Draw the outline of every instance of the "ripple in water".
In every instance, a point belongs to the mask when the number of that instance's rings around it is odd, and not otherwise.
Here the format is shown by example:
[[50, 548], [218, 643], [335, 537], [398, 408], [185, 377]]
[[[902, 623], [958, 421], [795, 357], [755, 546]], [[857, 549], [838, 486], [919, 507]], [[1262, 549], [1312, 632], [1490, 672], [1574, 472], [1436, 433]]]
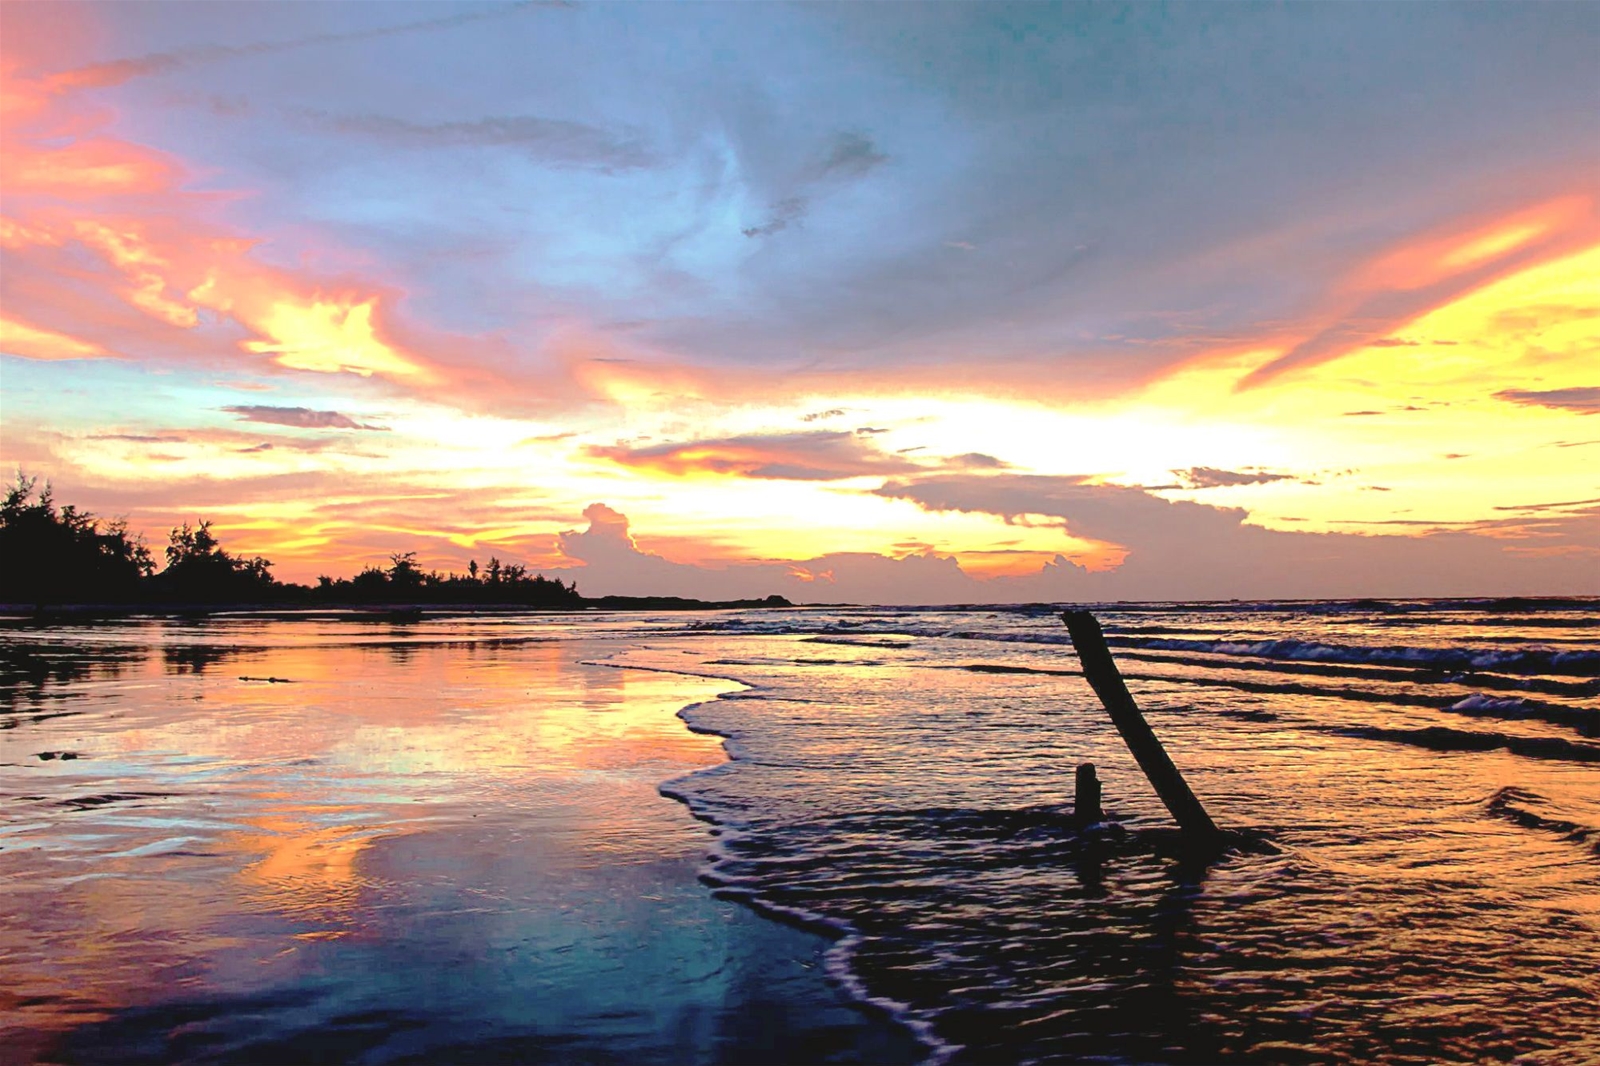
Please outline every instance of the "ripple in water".
[[[1354, 673], [1333, 691], [1293, 683], [1327, 619], [1293, 611], [1166, 617], [1184, 652], [1163, 661], [1148, 641], [1130, 688], [1218, 821], [1275, 841], [1278, 854], [1232, 854], [1206, 866], [1184, 858], [1160, 827], [1170, 824], [1058, 639], [1060, 624], [1038, 614], [793, 617], [769, 632], [691, 644], [704, 668], [753, 686], [683, 713], [694, 729], [724, 734], [734, 761], [665, 786], [720, 831], [706, 879], [715, 889], [789, 921], [832, 929], [841, 938], [831, 960], [840, 980], [918, 1027], [942, 1059], [957, 1061], [1587, 1061], [1600, 1057], [1600, 772], [1583, 737], [1596, 709], [1569, 684], [1598, 653], [1571, 643], [1554, 652], [1544, 642], [1593, 632], [1584, 613], [1565, 629], [1542, 617], [1515, 658], [1487, 655], [1470, 643], [1476, 617], [1434, 608], [1408, 633], [1387, 613], [1370, 629], [1343, 616], [1337, 638], [1351, 664], [1421, 663], [1410, 675]], [[1073, 766], [1084, 759], [1100, 765], [1113, 827], [1086, 835], [1069, 821]], [[1439, 659], [1459, 669], [1528, 669], [1538, 702], [1476, 695], [1470, 673], [1441, 671]], [[1184, 658], [1221, 631], [1259, 676], [1283, 663], [1283, 684], [1229, 684], [1233, 666]], [[664, 641], [614, 660], [683, 670], [684, 649]], [[1140, 619], [1104, 613], [1110, 632]], [[1497, 637], [1516, 632], [1513, 621], [1492, 617]]]

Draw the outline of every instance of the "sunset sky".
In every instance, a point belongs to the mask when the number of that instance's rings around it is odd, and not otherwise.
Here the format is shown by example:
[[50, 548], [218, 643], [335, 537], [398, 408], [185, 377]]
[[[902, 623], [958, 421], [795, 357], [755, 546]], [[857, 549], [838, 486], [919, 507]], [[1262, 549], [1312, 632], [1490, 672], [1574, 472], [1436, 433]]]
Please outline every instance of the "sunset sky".
[[58, 500], [129, 520], [158, 552], [171, 525], [208, 517], [230, 551], [266, 555], [286, 581], [352, 573], [402, 550], [443, 571], [496, 557], [576, 579], [582, 592], [906, 602], [1600, 592], [1600, 4], [1024, 5], [984, 4], [0, 3], [0, 13], [0, 464], [53, 482]]

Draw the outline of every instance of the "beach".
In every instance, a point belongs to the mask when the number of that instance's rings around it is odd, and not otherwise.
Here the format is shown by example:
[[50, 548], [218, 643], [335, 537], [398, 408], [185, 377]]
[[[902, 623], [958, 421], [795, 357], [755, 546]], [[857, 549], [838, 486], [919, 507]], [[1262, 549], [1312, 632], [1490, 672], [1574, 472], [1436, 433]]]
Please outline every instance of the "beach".
[[562, 624], [511, 634], [492, 620], [438, 632], [365, 621], [264, 622], [238, 618], [197, 624], [138, 620], [52, 632], [8, 631], [0, 806], [0, 1041], [6, 1061], [628, 1061], [632, 1062], [915, 1061], [924, 1051], [900, 1027], [852, 1008], [822, 972], [827, 938], [769, 921], [712, 894], [696, 879], [710, 834], [657, 785], [724, 759], [716, 739], [690, 733], [674, 712], [738, 685], [652, 672], [579, 665], [597, 648]]
[[[953, 1061], [1582, 1061], [1599, 1057], [1600, 851], [1600, 602], [1575, 600], [1106, 605], [1097, 611], [1131, 691], [1213, 818], [1267, 846], [1199, 863], [1172, 846], [1171, 823], [1080, 675], [1056, 608], [836, 608], [582, 615], [423, 615], [404, 624], [361, 615], [148, 619], [4, 630], [0, 962], [5, 1046], [25, 1061]], [[1084, 760], [1100, 767], [1108, 822], [1090, 833], [1071, 819], [1073, 768]]]

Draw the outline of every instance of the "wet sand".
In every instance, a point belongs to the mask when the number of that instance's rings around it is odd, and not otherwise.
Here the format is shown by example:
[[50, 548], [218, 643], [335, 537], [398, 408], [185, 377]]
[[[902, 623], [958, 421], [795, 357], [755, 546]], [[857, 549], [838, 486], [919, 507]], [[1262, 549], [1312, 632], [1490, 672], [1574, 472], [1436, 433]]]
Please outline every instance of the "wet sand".
[[532, 641], [525, 627], [240, 621], [202, 625], [130, 621], [107, 626], [4, 631], [0, 719], [0, 1040], [8, 1061], [624, 1061], [633, 1062], [916, 1061], [923, 1051], [898, 1025], [858, 1012], [822, 975], [823, 939], [714, 898], [697, 877], [709, 831], [657, 791], [663, 781], [724, 760], [718, 740], [689, 733], [674, 712], [734, 686], [659, 673], [581, 664], [617, 649], [548, 622]]

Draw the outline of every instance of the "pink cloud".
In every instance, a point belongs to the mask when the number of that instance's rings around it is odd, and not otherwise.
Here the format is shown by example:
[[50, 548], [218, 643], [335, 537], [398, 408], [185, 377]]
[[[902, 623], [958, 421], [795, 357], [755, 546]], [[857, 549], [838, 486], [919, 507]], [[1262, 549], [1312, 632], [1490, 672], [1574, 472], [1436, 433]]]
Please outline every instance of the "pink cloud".
[[880, 451], [858, 435], [840, 431], [815, 431], [783, 434], [755, 434], [736, 437], [637, 447], [623, 446], [590, 446], [587, 453], [625, 466], [678, 476], [703, 473], [765, 479], [820, 481], [906, 473], [922, 469], [920, 465]]
[[581, 566], [547, 571], [576, 581], [584, 595], [640, 595], [679, 596], [714, 600], [756, 598], [778, 593], [800, 602], [846, 601], [892, 603], [934, 603], [967, 602], [984, 599], [981, 584], [963, 572], [954, 558], [928, 554], [895, 558], [869, 553], [834, 553], [803, 560], [739, 562], [716, 568], [675, 562], [638, 547], [625, 515], [597, 502], [583, 512], [590, 522], [587, 530], [563, 532], [559, 538], [560, 553]]
[[101, 358], [114, 355], [145, 361], [239, 366], [250, 370], [357, 375], [380, 385], [474, 407], [529, 407], [563, 402], [578, 393], [574, 384], [524, 366], [526, 354], [498, 337], [466, 337], [435, 331], [402, 319], [405, 292], [378, 278], [356, 275], [334, 276], [271, 265], [255, 254], [262, 237], [221, 221], [220, 210], [235, 196], [186, 189], [190, 168], [165, 152], [104, 135], [112, 115], [93, 106], [84, 92], [162, 66], [172, 57], [153, 57], [151, 63], [111, 64], [51, 76], [25, 77], [12, 64], [0, 70], [0, 88], [8, 105], [0, 119], [0, 178], [7, 192], [0, 232], [8, 259], [0, 283], [6, 314], [5, 351], [28, 358]]
[[363, 423], [339, 412], [316, 410], [300, 407], [290, 407], [259, 405], [231, 405], [222, 409], [244, 421], [311, 429], [338, 429], [384, 431], [387, 427]]
[[1490, 217], [1458, 222], [1395, 244], [1390, 250], [1354, 268], [1336, 287], [1314, 330], [1299, 337], [1280, 355], [1253, 371], [1240, 381], [1240, 388], [1257, 387], [1293, 370], [1313, 366], [1367, 346], [1394, 346], [1389, 334], [1429, 312], [1514, 273], [1586, 248], [1600, 240], [1600, 213], [1592, 196], [1577, 193]]
[[1409, 537], [1275, 531], [1248, 524], [1246, 511], [1164, 499], [1139, 489], [1086, 483], [1083, 478], [1006, 475], [975, 477], [953, 475], [887, 483], [877, 494], [910, 501], [927, 510], [990, 514], [1003, 518], [1037, 514], [1056, 518], [1075, 536], [1121, 545], [1128, 551], [1122, 565], [1097, 573], [1061, 563], [1029, 578], [995, 578], [992, 599], [1182, 599], [1600, 593], [1600, 506], [1573, 507], [1559, 514], [1475, 524], [1467, 529]]
[[1600, 387], [1590, 386], [1548, 390], [1505, 390], [1495, 393], [1495, 398], [1515, 404], [1526, 406], [1538, 406], [1584, 414], [1600, 414]]

